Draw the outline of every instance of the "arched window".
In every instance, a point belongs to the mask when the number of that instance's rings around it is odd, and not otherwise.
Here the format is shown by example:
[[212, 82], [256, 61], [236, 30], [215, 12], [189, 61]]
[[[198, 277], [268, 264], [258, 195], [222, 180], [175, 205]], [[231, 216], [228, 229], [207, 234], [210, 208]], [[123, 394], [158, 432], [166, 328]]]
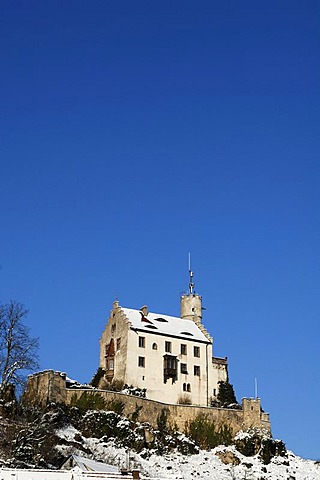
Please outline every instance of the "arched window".
[[187, 385], [187, 392], [191, 392], [191, 387], [189, 383]]
[[157, 344], [155, 343], [153, 343], [152, 348], [153, 350], [157, 350]]
[[183, 391], [186, 391], [186, 383], [183, 383]]

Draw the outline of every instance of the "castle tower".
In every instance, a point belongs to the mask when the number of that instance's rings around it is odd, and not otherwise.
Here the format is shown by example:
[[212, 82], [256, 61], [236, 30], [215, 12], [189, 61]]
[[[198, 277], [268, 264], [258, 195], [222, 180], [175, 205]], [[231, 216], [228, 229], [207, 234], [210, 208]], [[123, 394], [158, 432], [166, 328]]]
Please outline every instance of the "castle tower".
[[190, 260], [190, 253], [189, 255], [189, 290], [188, 294], [183, 294], [180, 298], [180, 315], [182, 319], [193, 320], [198, 325], [202, 323], [202, 296], [195, 293], [194, 289], [193, 276], [193, 272], [191, 271]]
[[202, 296], [198, 294], [194, 293], [188, 293], [190, 294], [185, 294], [180, 297], [180, 315], [182, 319], [186, 319], [195, 321], [195, 323], [201, 323], [202, 317]]

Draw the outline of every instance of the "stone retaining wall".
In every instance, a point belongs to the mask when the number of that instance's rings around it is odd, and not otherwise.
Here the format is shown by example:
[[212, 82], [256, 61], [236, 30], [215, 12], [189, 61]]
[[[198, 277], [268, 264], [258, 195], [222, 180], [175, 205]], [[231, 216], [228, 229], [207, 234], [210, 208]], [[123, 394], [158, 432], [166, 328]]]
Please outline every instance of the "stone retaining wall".
[[217, 426], [228, 425], [232, 430], [234, 434], [241, 430], [245, 430], [249, 428], [261, 428], [271, 431], [269, 418], [268, 414], [261, 412], [260, 399], [244, 398], [242, 401], [242, 410], [210, 407], [204, 407], [189, 405], [172, 405], [118, 392], [94, 389], [78, 388], [66, 388], [66, 374], [49, 370], [29, 376], [27, 388], [24, 399], [30, 403], [37, 404], [43, 407], [49, 402], [70, 404], [72, 398], [79, 398], [83, 391], [89, 394], [99, 393], [107, 402], [118, 401], [124, 403], [124, 409], [123, 414], [129, 417], [138, 412], [138, 422], [149, 422], [153, 427], [157, 427], [157, 419], [165, 409], [168, 416], [168, 423], [173, 426], [177, 426], [180, 431], [184, 431], [186, 423], [192, 420], [200, 414], [206, 415], [215, 421]]

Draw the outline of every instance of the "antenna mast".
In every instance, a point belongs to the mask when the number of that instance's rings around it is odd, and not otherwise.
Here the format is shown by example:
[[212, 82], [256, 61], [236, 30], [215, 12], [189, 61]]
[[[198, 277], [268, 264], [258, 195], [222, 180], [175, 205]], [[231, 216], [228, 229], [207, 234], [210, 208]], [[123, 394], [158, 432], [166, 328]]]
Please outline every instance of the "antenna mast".
[[259, 398], [258, 397], [258, 382], [256, 377], [255, 379], [255, 399]]
[[188, 261], [189, 279], [189, 293], [191, 296], [194, 292], [193, 274], [193, 273], [191, 269], [191, 256], [189, 252]]

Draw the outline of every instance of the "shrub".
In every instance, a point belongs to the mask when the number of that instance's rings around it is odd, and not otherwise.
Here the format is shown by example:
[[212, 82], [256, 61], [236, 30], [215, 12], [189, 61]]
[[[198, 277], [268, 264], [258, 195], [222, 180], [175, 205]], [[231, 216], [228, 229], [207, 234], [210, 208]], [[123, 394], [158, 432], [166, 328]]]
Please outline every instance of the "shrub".
[[111, 390], [114, 391], [121, 392], [123, 388], [123, 381], [116, 379], [114, 379], [111, 384], [110, 387]]
[[178, 397], [177, 403], [183, 405], [190, 405], [192, 404], [190, 395], [186, 394], [180, 394]]
[[207, 415], [199, 414], [194, 420], [187, 422], [186, 429], [186, 435], [193, 439], [198, 446], [203, 449], [209, 450], [219, 445], [230, 445], [232, 442], [232, 433], [230, 428], [226, 425], [220, 426], [218, 429], [216, 426], [214, 420], [210, 419]]
[[117, 439], [117, 440], [129, 445], [133, 440], [133, 433], [131, 429], [131, 425], [129, 420], [114, 412], [106, 411], [88, 411], [83, 417], [80, 422], [80, 427], [84, 436], [89, 437], [94, 436], [92, 437], [100, 438], [105, 437], [105, 441], [112, 437]]
[[106, 402], [103, 398], [99, 393], [89, 392], [83, 392], [79, 397], [75, 394], [72, 395], [70, 405], [79, 409], [82, 414], [89, 410], [101, 410], [106, 408]]
[[135, 410], [131, 415], [131, 419], [133, 422], [137, 422], [140, 414], [141, 409], [142, 411], [143, 405], [139, 406], [136, 404]]
[[106, 401], [106, 405], [105, 409], [111, 411], [113, 411], [120, 415], [122, 415], [124, 411], [125, 405], [122, 401], [114, 399], [107, 402]]
[[124, 393], [128, 395], [132, 395], [144, 398], [146, 397], [146, 390], [144, 387], [143, 389], [125, 384], [123, 387], [122, 393]]
[[193, 455], [199, 453], [199, 449], [195, 442], [181, 433], [178, 432], [176, 433], [177, 449], [181, 454], [186, 455]]
[[104, 378], [101, 379], [100, 384], [101, 389], [110, 391], [121, 392], [123, 388], [123, 381], [115, 379], [110, 382], [108, 381]]
[[160, 415], [157, 418], [157, 422], [158, 430], [161, 432], [167, 432], [168, 430], [168, 423], [167, 425], [168, 420], [169, 412], [167, 408], [163, 408], [161, 411]]
[[235, 445], [237, 449], [242, 455], [247, 456], [254, 456], [259, 450], [261, 446], [261, 439], [260, 435], [257, 435], [254, 431], [248, 432], [242, 432], [242, 431], [237, 433], [235, 437]]
[[245, 432], [238, 432], [235, 438], [235, 445], [238, 451], [242, 454], [246, 456], [253, 456], [258, 454], [264, 464], [269, 464], [272, 457], [276, 456], [287, 456], [285, 445], [281, 440], [275, 440], [271, 437], [270, 433], [259, 429], [250, 429]]

